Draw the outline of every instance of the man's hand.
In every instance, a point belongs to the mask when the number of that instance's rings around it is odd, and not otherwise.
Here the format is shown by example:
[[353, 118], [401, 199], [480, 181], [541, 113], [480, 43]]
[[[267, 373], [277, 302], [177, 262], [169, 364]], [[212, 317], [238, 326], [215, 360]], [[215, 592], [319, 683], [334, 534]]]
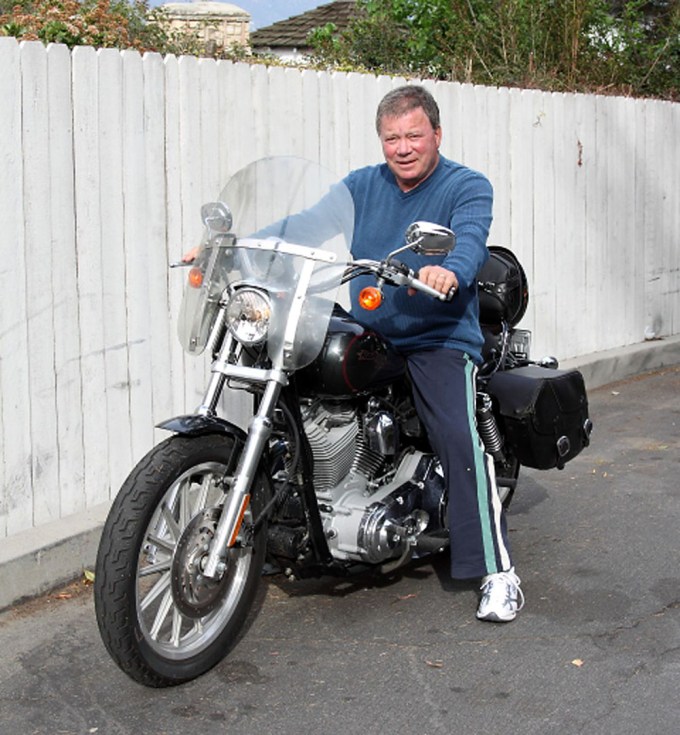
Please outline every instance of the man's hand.
[[[457, 292], [458, 286], [458, 281], [455, 273], [441, 266], [433, 265], [435, 266], [426, 266], [420, 269], [418, 275], [419, 280], [443, 294], [448, 294], [452, 289]], [[410, 288], [409, 293], [412, 294], [416, 292]]]
[[185, 253], [182, 257], [181, 261], [184, 263], [190, 263], [194, 261], [198, 253], [199, 247], [198, 245]]

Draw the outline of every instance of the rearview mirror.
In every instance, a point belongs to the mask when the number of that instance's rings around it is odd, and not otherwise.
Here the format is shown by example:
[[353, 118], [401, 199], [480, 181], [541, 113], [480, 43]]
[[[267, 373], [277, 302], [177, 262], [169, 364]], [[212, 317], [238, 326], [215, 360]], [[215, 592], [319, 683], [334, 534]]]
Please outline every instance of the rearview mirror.
[[233, 221], [233, 217], [227, 205], [222, 202], [214, 202], [205, 204], [201, 208], [201, 217], [204, 224], [212, 233], [221, 234], [226, 234], [230, 231]]
[[411, 224], [407, 229], [405, 235], [405, 239], [408, 247], [417, 253], [422, 253], [428, 255], [432, 255], [445, 254], [451, 251], [455, 246], [455, 235], [452, 230], [443, 226], [433, 223], [425, 221], [418, 221]]

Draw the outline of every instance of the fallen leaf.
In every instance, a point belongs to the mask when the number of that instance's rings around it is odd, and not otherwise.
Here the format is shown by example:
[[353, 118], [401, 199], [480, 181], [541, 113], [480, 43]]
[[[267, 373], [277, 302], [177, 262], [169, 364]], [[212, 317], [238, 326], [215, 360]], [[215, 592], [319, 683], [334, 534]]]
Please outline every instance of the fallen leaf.
[[417, 597], [416, 593], [412, 593], [410, 594], [402, 595], [398, 595], [398, 599], [400, 600], [404, 600], [413, 599]]
[[581, 659], [577, 659], [579, 658], [572, 660], [571, 663], [575, 666], [580, 668], [581, 667], [584, 665], [584, 661]]
[[94, 582], [95, 578], [95, 576], [94, 572], [88, 569], [84, 569], [83, 573], [84, 577], [87, 582]]
[[438, 660], [432, 661], [426, 660], [425, 663], [429, 666], [433, 668], [443, 668], [443, 661]]

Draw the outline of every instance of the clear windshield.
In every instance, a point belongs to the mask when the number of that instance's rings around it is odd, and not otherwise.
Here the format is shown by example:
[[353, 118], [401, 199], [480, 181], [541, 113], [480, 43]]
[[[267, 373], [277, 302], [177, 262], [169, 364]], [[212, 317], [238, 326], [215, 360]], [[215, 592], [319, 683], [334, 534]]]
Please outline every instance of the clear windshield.
[[205, 347], [225, 289], [243, 284], [266, 290], [271, 296], [272, 312], [267, 342], [268, 351], [274, 366], [295, 370], [311, 362], [321, 349], [349, 253], [354, 223], [353, 201], [348, 190], [333, 174], [308, 161], [292, 157], [273, 157], [256, 161], [240, 171], [229, 181], [219, 197], [234, 217], [229, 232], [216, 232], [207, 227], [185, 291], [179, 322], [179, 337], [184, 349], [198, 355]]

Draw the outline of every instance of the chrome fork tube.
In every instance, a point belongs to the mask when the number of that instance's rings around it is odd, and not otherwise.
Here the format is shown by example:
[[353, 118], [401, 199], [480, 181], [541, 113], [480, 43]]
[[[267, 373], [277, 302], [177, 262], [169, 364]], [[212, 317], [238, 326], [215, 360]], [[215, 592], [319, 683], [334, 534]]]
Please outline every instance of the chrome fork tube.
[[215, 534], [203, 572], [207, 577], [215, 578], [220, 576], [227, 549], [233, 546], [239, 533], [242, 521], [250, 499], [249, 491], [267, 441], [272, 431], [272, 418], [282, 387], [277, 380], [269, 380], [266, 386], [257, 412], [251, 421], [246, 442], [235, 473], [234, 483], [228, 494], [227, 499], [216, 529]]
[[228, 332], [225, 337], [217, 359], [213, 361], [212, 375], [201, 405], [196, 409], [196, 413], [203, 415], [215, 415], [217, 405], [223, 390], [226, 379], [225, 373], [216, 366], [226, 363], [235, 343], [234, 337]]

